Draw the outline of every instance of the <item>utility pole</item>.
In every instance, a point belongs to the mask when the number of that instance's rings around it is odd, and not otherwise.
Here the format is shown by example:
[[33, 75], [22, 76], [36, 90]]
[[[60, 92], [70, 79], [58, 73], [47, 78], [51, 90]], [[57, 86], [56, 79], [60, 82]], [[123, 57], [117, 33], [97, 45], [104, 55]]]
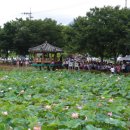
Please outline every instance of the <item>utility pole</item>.
[[125, 0], [125, 8], [127, 8], [127, 0]]
[[31, 9], [30, 7], [30, 12], [24, 12], [21, 14], [28, 15], [28, 17], [31, 21], [32, 17], [33, 19]]

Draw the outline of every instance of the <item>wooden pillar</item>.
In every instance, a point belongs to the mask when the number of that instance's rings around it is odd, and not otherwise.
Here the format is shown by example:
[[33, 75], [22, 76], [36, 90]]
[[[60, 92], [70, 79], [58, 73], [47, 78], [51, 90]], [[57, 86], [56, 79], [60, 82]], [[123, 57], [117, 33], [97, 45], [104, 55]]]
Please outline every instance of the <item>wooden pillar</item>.
[[34, 63], [36, 63], [37, 54], [38, 53], [34, 52]]
[[51, 64], [53, 62], [52, 53], [50, 53]]
[[54, 53], [54, 62], [58, 61], [57, 60], [57, 53]]
[[42, 52], [42, 59], [41, 63], [45, 62], [44, 61], [44, 52]]
[[43, 53], [43, 64], [45, 61], [45, 53]]

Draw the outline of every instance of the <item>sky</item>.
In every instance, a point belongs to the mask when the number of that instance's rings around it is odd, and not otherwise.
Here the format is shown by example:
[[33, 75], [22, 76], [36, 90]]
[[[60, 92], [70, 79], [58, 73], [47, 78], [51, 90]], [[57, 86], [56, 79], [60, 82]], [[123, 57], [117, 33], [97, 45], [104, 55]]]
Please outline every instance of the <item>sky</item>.
[[[86, 14], [90, 9], [90, 8], [108, 6], [116, 6], [118, 5], [122, 7], [125, 7], [125, 0], [0, 0], [0, 26], [3, 26], [3, 24], [9, 21], [15, 20], [16, 18], [20, 18], [27, 19], [25, 18], [29, 16], [27, 15], [22, 14], [25, 12], [30, 12], [30, 10], [31, 10], [33, 18], [31, 19], [40, 19], [51, 18], [55, 20], [60, 24], [60, 23], [64, 25], [70, 24], [73, 20], [75, 18], [79, 16], [85, 16]], [[127, 6], [129, 9], [130, 5], [130, 0], [127, 0]]]

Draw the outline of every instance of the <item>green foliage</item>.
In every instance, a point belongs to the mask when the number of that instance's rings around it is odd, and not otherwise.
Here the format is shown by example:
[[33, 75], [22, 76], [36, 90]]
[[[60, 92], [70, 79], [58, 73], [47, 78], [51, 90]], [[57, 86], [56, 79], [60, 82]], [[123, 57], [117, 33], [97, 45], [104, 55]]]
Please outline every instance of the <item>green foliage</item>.
[[69, 25], [65, 26], [59, 24], [54, 20], [47, 18], [43, 20], [32, 20], [26, 19], [28, 20], [18, 19], [5, 23], [3, 28], [0, 28], [0, 52], [1, 56], [8, 57], [8, 53], [9, 51], [14, 52], [21, 55], [25, 55], [28, 53], [28, 49], [31, 47], [42, 44], [43, 42], [47, 41], [50, 43], [59, 47], [63, 47], [66, 52], [69, 53], [79, 53], [88, 54], [88, 52], [91, 56], [100, 57], [102, 61], [105, 58], [112, 57], [116, 60], [117, 56], [120, 54], [125, 55], [130, 53], [130, 17], [130, 9], [126, 8], [121, 8], [117, 6], [116, 7], [106, 6], [108, 7], [97, 8], [97, 7], [90, 9], [90, 11], [86, 13], [86, 16], [82, 17], [80, 16], [74, 19], [73, 23]]
[[121, 9], [117, 6], [118, 7], [113, 7], [107, 6], [109, 7], [97, 8], [97, 7], [90, 9], [90, 11], [86, 13], [86, 17], [79, 17], [75, 19], [73, 24], [70, 25], [70, 28], [67, 29], [66, 34], [67, 35], [65, 40], [68, 44], [68, 47], [71, 46], [70, 50], [78, 52], [88, 53], [93, 56], [102, 58], [100, 59], [102, 60], [106, 57], [114, 57], [116, 61], [116, 59], [119, 54], [123, 54], [124, 55], [129, 54], [130, 50], [129, 42], [129, 32], [130, 32], [129, 28], [130, 14], [130, 10], [125, 8], [126, 9]]
[[24, 55], [28, 54], [28, 49], [31, 47], [42, 44], [43, 42], [47, 41], [54, 45], [61, 47], [63, 47], [63, 41], [62, 26], [57, 24], [57, 22], [56, 21], [51, 19], [37, 20], [31, 20], [16, 19], [16, 21], [12, 21], [5, 23], [3, 29], [0, 30], [0, 48], [3, 49], [2, 55], [3, 53], [7, 53], [8, 55], [8, 50], [16, 52], [17, 54]]
[[80, 72], [58, 71], [44, 71], [30, 70], [26, 71], [15, 70], [11, 71], [0, 71], [0, 129], [5, 130], [13, 129], [24, 130], [31, 129], [40, 121], [43, 130], [106, 130], [128, 130], [130, 125], [129, 121], [130, 117], [130, 108], [129, 110], [130, 103], [129, 99], [130, 87], [129, 76], [125, 77], [122, 75], [116, 75], [96, 74]]

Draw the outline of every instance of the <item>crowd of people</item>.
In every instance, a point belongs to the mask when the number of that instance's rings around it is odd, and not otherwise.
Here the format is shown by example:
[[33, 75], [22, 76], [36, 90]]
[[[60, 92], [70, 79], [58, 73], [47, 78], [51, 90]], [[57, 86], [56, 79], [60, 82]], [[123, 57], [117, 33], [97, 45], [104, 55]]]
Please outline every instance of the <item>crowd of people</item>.
[[[127, 73], [129, 73], [130, 71], [130, 62], [126, 62], [126, 61], [119, 62], [116, 64], [107, 61], [101, 62], [99, 60], [89, 59], [89, 60], [86, 58], [78, 57], [80, 58], [74, 57], [76, 58], [70, 57], [69, 57], [65, 59], [59, 64], [62, 64], [63, 68], [71, 70], [86, 70], [90, 71], [93, 70], [106, 72], [110, 72], [114, 74]], [[15, 60], [13, 58], [10, 63], [9, 61], [10, 64], [15, 65], [19, 67], [25, 66], [26, 67], [31, 66], [31, 65], [33, 62], [33, 60], [28, 59], [24, 58], [26, 59], [19, 59]], [[7, 61], [6, 62], [7, 64]]]
[[124, 62], [125, 61], [116, 64], [107, 62], [108, 61], [103, 62], [90, 60], [91, 61], [88, 61], [84, 59], [76, 60], [78, 59], [72, 58], [68, 58], [63, 61], [63, 65], [66, 69], [77, 70], [95, 70], [99, 71], [110, 72], [114, 74], [116, 74], [114, 73], [120, 74], [121, 72], [126, 73], [130, 72], [130, 63]]
[[32, 62], [33, 61], [28, 58], [12, 58], [8, 59], [4, 58], [5, 59], [0, 59], [0, 63], [2, 64], [13, 65], [15, 66], [16, 64], [19, 68], [20, 66], [23, 67], [21, 66], [26, 66], [26, 67], [31, 65]]

